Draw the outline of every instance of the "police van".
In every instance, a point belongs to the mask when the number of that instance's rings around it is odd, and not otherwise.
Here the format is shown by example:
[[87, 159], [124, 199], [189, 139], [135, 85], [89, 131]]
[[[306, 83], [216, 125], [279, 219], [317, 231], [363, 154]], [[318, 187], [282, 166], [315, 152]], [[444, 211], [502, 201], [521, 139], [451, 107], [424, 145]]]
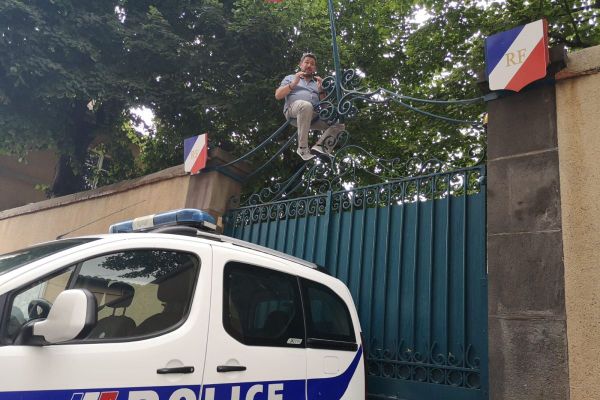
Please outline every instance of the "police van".
[[342, 282], [326, 274], [316, 265], [270, 249], [205, 231], [214, 225], [213, 216], [198, 210], [185, 209], [136, 219], [111, 226], [109, 234], [52, 241], [0, 256], [0, 400], [328, 400], [365, 398], [365, 363], [358, 316], [349, 291]]

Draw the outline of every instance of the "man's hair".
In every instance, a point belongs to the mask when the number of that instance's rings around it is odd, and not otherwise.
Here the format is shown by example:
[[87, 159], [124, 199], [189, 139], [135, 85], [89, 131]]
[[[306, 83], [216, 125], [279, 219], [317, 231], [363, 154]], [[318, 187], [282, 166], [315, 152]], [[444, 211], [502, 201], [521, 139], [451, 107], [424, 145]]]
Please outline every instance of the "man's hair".
[[300, 61], [301, 64], [304, 60], [304, 59], [308, 57], [313, 59], [315, 62], [315, 63], [317, 62], [317, 58], [316, 57], [313, 53], [309, 52], [305, 52], [306, 53], [303, 53], [301, 58]]

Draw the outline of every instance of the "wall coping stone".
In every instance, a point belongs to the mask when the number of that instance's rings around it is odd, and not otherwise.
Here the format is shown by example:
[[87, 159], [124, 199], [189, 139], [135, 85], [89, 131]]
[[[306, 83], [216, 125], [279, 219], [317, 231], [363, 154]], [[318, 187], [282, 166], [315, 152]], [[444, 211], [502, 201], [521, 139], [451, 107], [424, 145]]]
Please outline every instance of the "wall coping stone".
[[555, 79], [558, 80], [568, 79], [583, 75], [590, 75], [600, 73], [600, 45], [584, 49], [568, 54], [567, 59], [567, 66], [556, 74]]
[[[185, 172], [183, 163], [151, 174], [125, 181], [120, 182], [95, 189], [50, 199], [2, 211], [0, 211], [0, 220], [6, 219], [21, 215], [33, 213], [38, 211], [60, 207], [66, 205], [127, 191], [143, 186], [175, 178], [187, 176], [192, 176]], [[206, 167], [222, 165], [234, 160], [231, 155], [219, 148], [214, 148], [209, 151], [209, 155]], [[251, 171], [249, 163], [243, 162], [238, 165], [227, 166], [226, 170], [244, 178]], [[213, 170], [205, 173], [209, 174], [220, 171], [218, 170]], [[198, 175], [204, 175], [201, 171]]]

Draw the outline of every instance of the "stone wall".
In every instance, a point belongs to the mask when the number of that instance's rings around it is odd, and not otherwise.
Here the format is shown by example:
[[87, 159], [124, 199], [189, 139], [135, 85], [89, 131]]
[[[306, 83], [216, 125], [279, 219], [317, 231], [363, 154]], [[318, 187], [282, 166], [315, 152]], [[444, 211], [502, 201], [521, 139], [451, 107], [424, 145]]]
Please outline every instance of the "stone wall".
[[[0, 212], [0, 253], [6, 252], [44, 241], [52, 240], [58, 237], [70, 237], [91, 234], [107, 233], [110, 224], [120, 221], [164, 211], [181, 208], [197, 208], [205, 210], [217, 218], [224, 213], [231, 197], [239, 195], [241, 188], [241, 179], [248, 174], [248, 168], [227, 168], [224, 172], [212, 171], [191, 176], [185, 173], [182, 164], [150, 175], [89, 191], [47, 200]], [[215, 148], [209, 155], [209, 167], [226, 163], [231, 157]]]

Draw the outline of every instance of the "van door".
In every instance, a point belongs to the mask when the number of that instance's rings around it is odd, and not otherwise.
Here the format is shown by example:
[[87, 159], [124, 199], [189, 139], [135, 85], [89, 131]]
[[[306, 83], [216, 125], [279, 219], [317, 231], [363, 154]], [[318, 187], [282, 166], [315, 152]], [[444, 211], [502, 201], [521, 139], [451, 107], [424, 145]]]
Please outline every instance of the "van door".
[[306, 322], [307, 338], [307, 397], [311, 400], [338, 400], [342, 399], [353, 400], [365, 397], [364, 374], [364, 363], [360, 339], [358, 320], [354, 308], [347, 306], [353, 304], [348, 290], [338, 281], [330, 283], [335, 290], [318, 282], [306, 279], [300, 279], [301, 283]]
[[203, 400], [298, 400], [306, 398], [306, 358], [304, 325], [300, 291], [297, 278], [282, 271], [282, 264], [271, 258], [265, 258], [246, 252], [214, 246], [213, 285], [212, 310], [209, 328], [209, 339], [204, 377]]
[[[152, 239], [130, 239], [108, 244], [70, 256], [75, 259], [57, 261], [40, 269], [41, 274], [34, 279], [30, 277], [25, 282], [4, 295], [6, 305], [0, 328], [0, 368], [2, 379], [0, 399], [41, 400], [155, 400], [172, 398], [190, 400], [198, 400], [201, 387], [208, 326], [212, 256], [209, 245], [156, 237]], [[66, 343], [39, 347], [13, 344], [21, 326], [29, 320], [44, 316], [58, 294], [68, 288], [85, 288], [95, 295], [97, 302], [98, 323], [86, 337]]]

